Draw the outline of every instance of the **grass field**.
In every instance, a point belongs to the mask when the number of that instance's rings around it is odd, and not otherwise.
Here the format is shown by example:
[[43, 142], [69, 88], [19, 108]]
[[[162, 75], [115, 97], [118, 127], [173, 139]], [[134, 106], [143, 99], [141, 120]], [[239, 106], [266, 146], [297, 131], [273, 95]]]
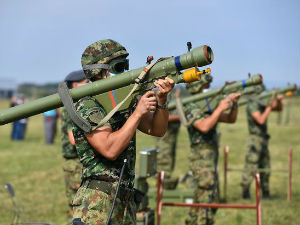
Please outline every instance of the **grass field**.
[[[62, 168], [62, 160], [59, 133], [53, 146], [45, 146], [44, 141], [44, 135], [42, 115], [30, 118], [27, 129], [26, 140], [21, 142], [14, 142], [10, 141], [11, 124], [0, 127], [0, 225], [9, 225], [12, 217], [12, 204], [8, 194], [2, 184], [7, 181], [14, 186], [18, 202], [22, 205], [23, 210], [22, 217], [23, 222], [30, 221], [50, 221], [57, 225], [65, 224], [66, 201]], [[271, 194], [273, 198], [269, 200], [262, 200], [262, 221], [264, 225], [287, 225], [300, 224], [300, 179], [299, 175], [300, 125], [300, 109], [299, 98], [289, 99], [289, 121], [285, 124], [288, 113], [286, 108], [282, 113], [282, 124], [277, 124], [278, 114], [273, 112], [268, 122], [271, 137], [269, 146], [271, 154], [271, 164], [273, 169], [287, 169], [288, 155], [288, 149], [293, 147], [293, 181], [292, 202], [287, 202], [287, 173], [273, 173], [270, 180]], [[245, 109], [241, 107], [237, 123], [233, 125], [220, 125], [221, 138], [219, 164], [220, 184], [223, 191], [223, 149], [225, 145], [230, 145], [229, 167], [243, 168], [246, 147], [247, 127]], [[245, 210], [219, 209], [216, 218], [216, 225], [233, 225], [237, 224], [250, 225], [256, 224], [255, 210]], [[188, 169], [188, 162], [187, 157], [189, 150], [189, 142], [186, 130], [183, 126], [179, 135], [175, 173], [181, 177]], [[237, 172], [229, 172], [228, 177], [227, 199], [229, 203], [254, 203], [254, 184], [251, 188], [252, 201], [241, 200], [241, 189], [239, 185], [241, 173]], [[183, 208], [164, 208], [162, 214], [162, 225], [183, 225], [188, 209]], [[154, 145], [154, 139], [138, 132], [137, 137], [137, 149], [140, 150]], [[0, 100], [0, 109], [8, 107], [8, 102]], [[154, 178], [149, 183], [154, 184]], [[179, 189], [184, 187], [179, 185]]]

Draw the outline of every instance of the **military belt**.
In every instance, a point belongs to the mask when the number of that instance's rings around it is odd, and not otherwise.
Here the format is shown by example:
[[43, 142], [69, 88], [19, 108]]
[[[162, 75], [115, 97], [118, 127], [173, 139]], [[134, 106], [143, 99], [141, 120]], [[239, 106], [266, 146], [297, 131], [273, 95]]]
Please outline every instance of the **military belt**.
[[215, 148], [216, 144], [212, 144], [199, 142], [197, 143], [195, 143], [191, 144], [191, 147], [195, 147], [206, 148]]
[[[114, 194], [115, 189], [113, 183], [108, 182], [99, 180], [86, 180], [84, 186], [86, 185], [87, 188], [91, 189], [98, 190], [107, 194], [108, 195], [112, 195], [113, 192]], [[134, 194], [135, 190], [120, 186], [119, 192], [117, 198], [118, 198], [125, 201], [129, 200], [129, 199], [134, 197]]]
[[262, 139], [266, 140], [270, 139], [270, 135], [268, 134], [262, 134], [250, 133], [250, 136], [253, 136], [258, 137]]
[[[133, 200], [136, 203], [137, 207], [137, 209], [139, 205], [145, 195], [144, 193], [137, 189], [133, 188], [132, 189], [130, 188], [120, 186], [120, 188], [117, 197], [118, 198], [123, 201]], [[115, 189], [113, 183], [108, 182], [99, 180], [92, 180], [88, 179], [84, 181], [84, 186], [85, 186], [90, 189], [98, 190], [107, 194], [110, 195], [114, 192], [113, 190]]]

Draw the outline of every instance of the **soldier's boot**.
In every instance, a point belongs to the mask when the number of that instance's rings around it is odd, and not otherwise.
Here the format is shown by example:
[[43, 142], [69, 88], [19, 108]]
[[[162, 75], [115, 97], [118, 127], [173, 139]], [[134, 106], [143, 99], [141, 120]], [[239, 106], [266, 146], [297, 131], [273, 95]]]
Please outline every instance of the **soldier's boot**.
[[242, 198], [245, 199], [250, 199], [250, 193], [249, 188], [244, 188], [242, 192]]
[[83, 223], [80, 218], [74, 218], [72, 222], [72, 225], [86, 225], [88, 224]]
[[261, 197], [264, 199], [270, 199], [271, 198], [269, 190], [263, 190], [262, 193], [263, 196]]

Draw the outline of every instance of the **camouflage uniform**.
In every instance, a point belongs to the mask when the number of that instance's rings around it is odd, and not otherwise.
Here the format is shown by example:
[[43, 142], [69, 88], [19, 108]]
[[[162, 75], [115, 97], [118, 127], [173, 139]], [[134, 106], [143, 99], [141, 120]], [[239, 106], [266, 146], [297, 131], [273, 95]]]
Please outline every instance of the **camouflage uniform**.
[[[136, 218], [136, 205], [134, 199], [133, 187], [135, 174], [134, 174], [136, 155], [136, 144], [134, 136], [127, 147], [119, 156], [116, 160], [112, 161], [107, 159], [96, 151], [88, 142], [83, 130], [73, 124], [73, 132], [76, 142], [76, 147], [80, 160], [83, 165], [83, 182], [76, 195], [73, 201], [73, 218], [80, 218], [82, 222], [91, 225], [100, 225], [106, 222], [112, 203], [116, 187], [120, 174], [124, 159], [128, 160], [124, 172], [119, 193], [112, 218], [112, 224], [135, 224]], [[102, 106], [92, 97], [86, 97], [81, 99], [76, 103], [75, 107], [78, 113], [84, 118], [94, 127], [105, 117], [106, 113]], [[127, 114], [118, 112], [103, 126], [110, 126], [113, 132], [121, 128], [132, 112]]]
[[[269, 136], [267, 133], [267, 123], [260, 125], [252, 118], [251, 114], [255, 112], [259, 112], [263, 113], [266, 107], [263, 105], [253, 100], [249, 100], [247, 108], [248, 127], [250, 135], [248, 139], [248, 150], [246, 154], [245, 161], [245, 168], [247, 171], [242, 174], [242, 180], [241, 184], [244, 190], [248, 190], [255, 175], [255, 171], [257, 168], [270, 169], [270, 159], [268, 147], [268, 142]], [[269, 192], [269, 181], [270, 171], [266, 172], [260, 172], [261, 183], [261, 187], [264, 193]]]
[[[203, 113], [198, 105], [194, 103], [190, 103], [184, 106], [184, 112], [188, 121], [192, 121], [192, 125], [188, 127], [188, 131], [191, 145], [191, 151], [189, 156], [190, 164], [190, 169], [192, 172], [195, 186], [194, 199], [194, 203], [209, 203], [216, 202], [219, 200], [217, 167], [218, 157], [218, 137], [215, 125], [208, 133], [204, 134], [199, 131], [193, 126], [198, 119], [204, 119], [212, 114], [207, 112]], [[186, 224], [191, 225], [214, 224], [213, 214], [217, 211], [213, 209], [197, 208], [191, 208], [189, 214], [189, 218], [186, 219]]]
[[[171, 178], [171, 175], [174, 170], [176, 157], [176, 144], [180, 126], [180, 121], [176, 121], [172, 122], [169, 122], [168, 125], [167, 130], [165, 134], [162, 138], [156, 138], [156, 147], [158, 151], [157, 158], [157, 170], [160, 171], [165, 171], [165, 176], [164, 187], [167, 189], [175, 189], [178, 182], [178, 178]], [[172, 115], [176, 114], [176, 110], [172, 110], [174, 111], [169, 111], [169, 114]], [[170, 95], [168, 96], [172, 96], [174, 95]], [[171, 99], [168, 100], [171, 101]]]
[[63, 167], [65, 181], [66, 187], [66, 194], [68, 201], [69, 208], [67, 212], [67, 216], [71, 221], [72, 217], [72, 202], [75, 195], [80, 185], [81, 181], [82, 169], [82, 165], [79, 160], [75, 146], [72, 145], [69, 141], [68, 135], [68, 131], [72, 130], [72, 122], [65, 108], [63, 108], [61, 115], [61, 135], [62, 153], [65, 160]]

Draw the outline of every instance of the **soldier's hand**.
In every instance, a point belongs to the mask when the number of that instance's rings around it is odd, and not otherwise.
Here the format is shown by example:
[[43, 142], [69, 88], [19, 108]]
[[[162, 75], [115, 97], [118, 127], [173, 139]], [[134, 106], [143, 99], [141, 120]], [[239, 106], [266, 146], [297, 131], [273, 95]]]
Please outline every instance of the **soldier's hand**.
[[272, 109], [273, 110], [277, 108], [278, 106], [278, 101], [276, 97], [274, 100], [273, 98], [270, 104], [270, 105]]
[[230, 98], [226, 98], [222, 100], [221, 100], [218, 106], [218, 107], [221, 111], [225, 111], [230, 108], [231, 104], [231, 102], [232, 102]]
[[156, 109], [157, 99], [156, 101], [155, 92], [153, 91], [148, 91], [142, 96], [137, 105], [136, 109], [137, 113], [138, 113], [142, 116], [146, 114], [150, 111], [155, 111]]
[[230, 93], [232, 94], [228, 95], [228, 98], [230, 98], [232, 102], [236, 104], [241, 96], [241, 94], [239, 93]]
[[280, 95], [277, 95], [277, 99], [278, 101], [282, 101], [284, 96], [282, 94], [278, 94]]
[[154, 82], [154, 84], [158, 89], [157, 96], [157, 100], [159, 105], [163, 105], [166, 101], [168, 93], [170, 93], [173, 88], [175, 84], [175, 82], [171, 79], [167, 77], [164, 79], [159, 79]]

